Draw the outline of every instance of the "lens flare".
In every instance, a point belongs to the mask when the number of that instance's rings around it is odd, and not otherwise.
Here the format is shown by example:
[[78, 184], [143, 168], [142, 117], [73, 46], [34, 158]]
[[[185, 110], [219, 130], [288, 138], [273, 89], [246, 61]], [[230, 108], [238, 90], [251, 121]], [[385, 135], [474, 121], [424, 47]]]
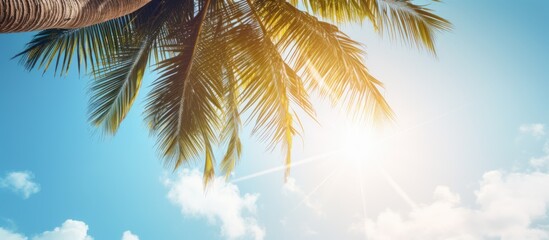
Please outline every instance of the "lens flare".
[[366, 125], [348, 123], [342, 126], [340, 139], [339, 140], [341, 150], [346, 160], [369, 162], [373, 161], [378, 158], [383, 146], [382, 145], [383, 141], [373, 128]]

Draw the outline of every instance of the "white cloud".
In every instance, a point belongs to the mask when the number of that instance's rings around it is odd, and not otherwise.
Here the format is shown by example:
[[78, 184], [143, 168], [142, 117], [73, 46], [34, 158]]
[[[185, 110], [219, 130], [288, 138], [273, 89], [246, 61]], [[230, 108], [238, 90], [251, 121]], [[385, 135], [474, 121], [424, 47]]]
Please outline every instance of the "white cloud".
[[85, 222], [68, 219], [60, 226], [51, 231], [47, 231], [39, 235], [32, 238], [32, 240], [93, 240], [93, 238], [87, 234], [88, 226]]
[[36, 183], [32, 181], [34, 177], [32, 173], [27, 171], [23, 171], [19, 172], [11, 172], [7, 174], [4, 178], [0, 179], [0, 187], [4, 188], [8, 188], [17, 193], [22, 194], [23, 198], [26, 199], [30, 197], [31, 195], [36, 193], [40, 191], [40, 186]]
[[544, 154], [543, 156], [531, 158], [530, 161], [530, 163], [534, 168], [539, 169], [548, 169], [549, 167], [549, 142], [546, 142], [543, 150]]
[[214, 179], [210, 186], [204, 191], [201, 174], [196, 170], [189, 170], [185, 169], [174, 179], [165, 179], [163, 184], [170, 189], [167, 196], [170, 201], [181, 208], [181, 214], [207, 218], [212, 223], [221, 222], [221, 234], [228, 239], [233, 239], [245, 237], [252, 237], [257, 240], [263, 239], [265, 235], [265, 231], [263, 227], [259, 226], [255, 217], [256, 205], [258, 194], [245, 194], [241, 196], [238, 186], [231, 183], [227, 183], [223, 178], [219, 177]]
[[122, 240], [139, 240], [139, 237], [138, 236], [131, 233], [131, 231], [126, 231], [123, 233]]
[[4, 229], [0, 227], [0, 239], [3, 240], [27, 240], [27, 238], [19, 234], [11, 232], [11, 231]]
[[[530, 159], [530, 165], [536, 169], [523, 172], [514, 172], [492, 171], [485, 173], [479, 183], [479, 187], [474, 193], [476, 197], [475, 205], [471, 206], [461, 203], [459, 195], [450, 191], [448, 187], [440, 186], [435, 189], [432, 203], [421, 205], [407, 212], [398, 212], [388, 209], [381, 213], [375, 218], [368, 218], [352, 225], [349, 229], [354, 232], [360, 232], [366, 235], [367, 239], [406, 239], [437, 240], [441, 239], [460, 240], [475, 240], [490, 239], [513, 240], [536, 240], [549, 239], [549, 177], [549, 140], [544, 147], [542, 156]], [[545, 136], [544, 124], [522, 125], [519, 129], [521, 133], [539, 137]]]
[[536, 123], [532, 124], [524, 124], [519, 127], [519, 131], [524, 134], [528, 134], [533, 136], [536, 137], [541, 137], [545, 135], [545, 128], [544, 124]]
[[[88, 231], [89, 227], [85, 222], [69, 219], [68, 219], [59, 227], [54, 228], [52, 231], [46, 231], [33, 237], [32, 236], [32, 240], [93, 240], [93, 238], [88, 235]], [[0, 240], [28, 240], [29, 238], [23, 235], [8, 230], [0, 227]], [[133, 234], [129, 231], [125, 231], [122, 236], [122, 240], [139, 240], [138, 236]]]
[[295, 178], [291, 177], [288, 177], [288, 178], [284, 185], [283, 186], [283, 192], [286, 193], [292, 193], [297, 195], [301, 200], [302, 201], [298, 204], [302, 204], [311, 209], [316, 214], [319, 216], [325, 216], [325, 214], [320, 204], [311, 200], [309, 196], [296, 184]]
[[448, 187], [440, 186], [436, 188], [432, 203], [420, 206], [404, 214], [388, 209], [373, 219], [368, 218], [351, 226], [351, 231], [364, 233], [368, 239], [406, 239], [437, 240], [441, 239], [464, 240], [498, 239], [507, 240], [534, 240], [549, 239], [549, 228], [540, 222], [547, 219], [547, 211], [549, 207], [549, 174], [543, 172], [521, 173], [506, 173], [499, 171], [492, 171], [484, 174], [476, 194], [476, 207], [469, 207], [461, 204], [459, 195], [451, 192]]
[[[46, 231], [40, 234], [33, 237], [32, 240], [93, 240], [93, 238], [87, 235], [88, 227], [84, 222], [68, 219], [59, 227], [57, 227], [51, 231]], [[26, 240], [30, 238], [20, 234], [12, 232], [6, 229], [0, 228], [0, 240]]]

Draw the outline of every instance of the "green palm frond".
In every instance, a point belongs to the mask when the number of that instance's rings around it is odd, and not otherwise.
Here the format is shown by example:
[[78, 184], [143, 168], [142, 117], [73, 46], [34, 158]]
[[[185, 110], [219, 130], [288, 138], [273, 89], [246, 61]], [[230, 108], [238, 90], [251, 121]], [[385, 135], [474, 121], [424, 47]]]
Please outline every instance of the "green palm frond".
[[95, 72], [95, 79], [92, 83], [91, 89], [90, 110], [90, 122], [96, 126], [103, 126], [106, 133], [115, 134], [132, 105], [139, 91], [144, 74], [147, 68], [149, 60], [161, 61], [167, 58], [167, 53], [157, 46], [168, 44], [166, 23], [177, 19], [169, 9], [175, 6], [161, 2], [155, 2], [155, 4], [149, 4], [134, 14], [131, 24], [134, 29], [133, 33], [132, 42], [128, 41], [125, 46], [121, 48], [112, 56], [111, 64], [105, 65]]
[[381, 91], [382, 83], [370, 74], [363, 60], [364, 53], [363, 46], [346, 35], [331, 23], [361, 22], [368, 20], [382, 33], [401, 38], [412, 45], [426, 48], [434, 53], [434, 36], [436, 32], [450, 29], [450, 23], [423, 6], [413, 4], [410, 0], [285, 0], [153, 0], [143, 8], [127, 16], [90, 27], [70, 30], [54, 29], [39, 32], [18, 57], [27, 69], [39, 68], [45, 71], [53, 66], [55, 73], [66, 74], [72, 62], [77, 62], [78, 70], [91, 68], [94, 79], [91, 84], [90, 121], [112, 135], [116, 132], [135, 100], [147, 70], [151, 65], [158, 74], [146, 99], [145, 114], [151, 133], [157, 137], [157, 146], [167, 165], [175, 169], [193, 159], [203, 159], [205, 186], [214, 177], [216, 166], [213, 149], [217, 146], [227, 147], [218, 166], [227, 179], [239, 160], [242, 152], [241, 132], [243, 115], [248, 117], [244, 123], [253, 123], [252, 133], [272, 149], [279, 147], [285, 152], [286, 177], [290, 171], [293, 137], [299, 134], [300, 117], [297, 112], [316, 118], [314, 109], [309, 99], [310, 94], [316, 94], [346, 108], [360, 119], [391, 119], [393, 114]]
[[139, 47], [126, 47], [117, 54], [115, 63], [104, 69], [97, 74], [97, 79], [92, 82], [91, 91], [92, 95], [90, 101], [90, 122], [97, 126], [103, 125], [106, 132], [113, 134], [116, 132], [129, 110], [139, 90], [147, 64], [152, 45], [150, 40], [145, 39]]
[[116, 54], [123, 45], [124, 39], [128, 39], [131, 32], [129, 27], [130, 17], [125, 16], [121, 18], [108, 21], [100, 24], [78, 29], [52, 29], [40, 31], [27, 45], [25, 50], [13, 57], [20, 57], [20, 62], [29, 70], [36, 68], [41, 68], [45, 72], [54, 62], [54, 73], [58, 73], [62, 75], [66, 74], [71, 64], [75, 52], [79, 72], [82, 66], [85, 70], [90, 65], [93, 71], [100, 66], [107, 64], [109, 59]]
[[204, 180], [206, 184], [213, 175], [213, 156], [211, 152], [211, 143], [217, 143], [217, 137], [216, 133], [219, 127], [219, 119], [218, 114], [221, 110], [220, 96], [222, 96], [223, 84], [220, 68], [222, 62], [216, 57], [217, 43], [208, 18], [209, 8], [211, 1], [207, 1], [196, 17], [192, 21], [180, 23], [183, 27], [173, 33], [181, 43], [170, 48], [176, 55], [159, 63], [158, 69], [161, 75], [153, 84], [153, 88], [148, 98], [148, 103], [146, 107], [147, 117], [152, 132], [159, 136], [158, 145], [163, 155], [169, 159], [165, 162], [175, 168], [205, 152]]
[[231, 68], [227, 73], [227, 77], [225, 79], [225, 84], [224, 92], [225, 102], [223, 118], [224, 124], [221, 134], [221, 142], [227, 142], [227, 148], [221, 163], [221, 169], [227, 179], [228, 178], [236, 165], [241, 156], [242, 148], [242, 144], [239, 136], [241, 125], [241, 120], [239, 106], [241, 101], [240, 96], [240, 88]]
[[409, 0], [378, 0], [379, 10], [376, 20], [382, 34], [386, 32], [392, 37], [402, 39], [412, 45], [419, 47], [424, 47], [431, 52], [435, 53], [434, 35], [436, 31], [447, 31], [451, 29], [451, 25], [449, 21], [435, 14], [429, 9], [423, 6], [414, 4]]
[[218, 15], [218, 21], [228, 20], [232, 19], [239, 24], [220, 24], [217, 26], [225, 26], [225, 28], [217, 30], [218, 34], [217, 39], [225, 44], [218, 46], [223, 50], [218, 52], [218, 57], [226, 60], [224, 67], [224, 81], [223, 100], [222, 128], [220, 136], [220, 142], [226, 144], [226, 150], [220, 165], [221, 170], [224, 174], [226, 179], [228, 178], [239, 160], [242, 152], [242, 143], [240, 139], [241, 117], [241, 111], [240, 106], [242, 101], [241, 90], [242, 83], [235, 74], [234, 68], [242, 64], [238, 59], [233, 57], [242, 54], [244, 50], [242, 42], [239, 41], [239, 37], [247, 35], [246, 31], [242, 31], [249, 23], [251, 14], [245, 11], [245, 5], [241, 4], [232, 4], [228, 6], [221, 4], [218, 8], [223, 9], [221, 14]]

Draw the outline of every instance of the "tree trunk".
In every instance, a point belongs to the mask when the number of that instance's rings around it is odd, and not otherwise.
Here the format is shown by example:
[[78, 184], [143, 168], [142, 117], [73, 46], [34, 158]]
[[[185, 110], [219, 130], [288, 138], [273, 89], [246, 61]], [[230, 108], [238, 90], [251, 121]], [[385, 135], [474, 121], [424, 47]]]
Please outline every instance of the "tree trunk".
[[0, 33], [32, 31], [41, 29], [62, 28], [79, 28], [99, 23], [123, 16], [133, 12], [152, 0], [0, 0]]

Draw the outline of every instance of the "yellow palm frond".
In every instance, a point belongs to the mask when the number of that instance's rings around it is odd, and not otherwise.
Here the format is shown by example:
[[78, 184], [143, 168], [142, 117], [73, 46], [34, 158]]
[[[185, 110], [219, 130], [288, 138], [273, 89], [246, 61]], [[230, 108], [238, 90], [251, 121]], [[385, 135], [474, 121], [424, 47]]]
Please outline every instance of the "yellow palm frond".
[[376, 119], [391, 118], [393, 113], [378, 89], [382, 83], [369, 74], [362, 59], [363, 51], [359, 43], [352, 40], [333, 25], [318, 20], [314, 17], [298, 10], [284, 1], [278, 0], [261, 2], [262, 15], [268, 30], [277, 36], [275, 40], [280, 51], [286, 53], [286, 61], [292, 64], [293, 68], [302, 73], [302, 77], [310, 88], [320, 93], [324, 97], [329, 97], [335, 102], [342, 102], [351, 112], [355, 112], [359, 116], [371, 116]]
[[302, 6], [309, 12], [325, 19], [338, 23], [343, 23], [352, 22], [359, 23], [365, 20], [365, 19], [374, 20], [375, 13], [377, 8], [377, 0], [291, 0], [290, 3], [297, 7]]
[[[346, 23], [351, 22], [360, 23], [368, 19], [378, 31], [383, 34], [387, 33], [392, 38], [401, 40], [417, 47], [424, 48], [435, 54], [434, 39], [435, 32], [440, 31], [446, 31], [451, 29], [451, 25], [449, 21], [433, 13], [434, 12], [425, 6], [414, 4], [412, 0], [291, 0], [290, 2], [295, 6], [302, 6], [309, 12], [315, 15], [336, 23]], [[260, 0], [266, 2], [270, 1]]]

